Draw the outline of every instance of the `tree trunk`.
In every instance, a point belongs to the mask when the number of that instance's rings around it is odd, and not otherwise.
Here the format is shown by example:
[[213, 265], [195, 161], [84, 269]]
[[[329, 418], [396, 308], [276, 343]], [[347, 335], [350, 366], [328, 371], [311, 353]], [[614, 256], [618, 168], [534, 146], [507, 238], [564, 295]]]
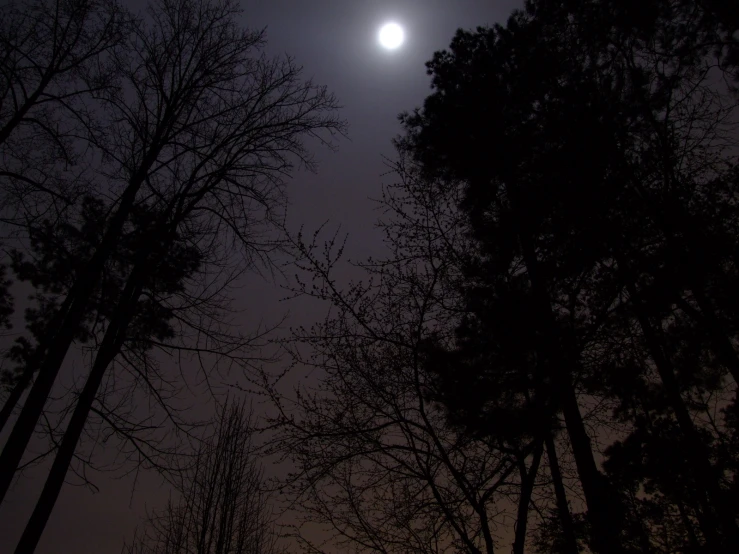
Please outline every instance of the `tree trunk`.
[[585, 428], [569, 370], [571, 365], [566, 358], [557, 339], [559, 332], [546, 284], [538, 271], [538, 262], [533, 242], [526, 232], [518, 231], [524, 260], [531, 284], [535, 302], [539, 310], [542, 358], [546, 364], [554, 384], [558, 403], [562, 410], [578, 473], [582, 486], [588, 510], [588, 517], [592, 525], [591, 544], [594, 551], [600, 554], [616, 554], [622, 552], [620, 535], [621, 527], [621, 517], [614, 501], [608, 494], [606, 479], [598, 469], [592, 450], [590, 439]]
[[682, 521], [685, 528], [688, 539], [692, 552], [697, 552], [700, 550], [701, 546], [696, 534], [693, 524], [686, 513], [684, 504], [680, 501], [677, 501], [677, 507]]
[[38, 543], [60, 492], [91, 408], [108, 367], [118, 353], [125, 338], [126, 332], [142, 290], [143, 277], [146, 270], [145, 263], [139, 263], [133, 269], [117, 306], [115, 314], [105, 334], [92, 368], [69, 423], [39, 499], [21, 538], [15, 550], [16, 554], [32, 554]]
[[[646, 314], [633, 285], [629, 289], [638, 320], [650, 355], [654, 363], [661, 380], [669, 403], [675, 413], [676, 420], [685, 439], [687, 460], [693, 470], [696, 484], [704, 490], [698, 492], [704, 514], [701, 519], [709, 546], [713, 552], [739, 552], [739, 531], [733, 514], [734, 510], [719, 485], [705, 445], [701, 439], [681, 395], [680, 388], [672, 364], [663, 351], [658, 335]], [[720, 536], [713, 522], [717, 522], [723, 533], [723, 540]]]
[[[35, 370], [43, 361], [45, 352], [43, 349], [43, 345], [39, 344], [36, 349], [32, 358], [25, 369], [19, 381], [13, 389], [0, 414], [0, 432], [4, 427], [18, 402], [22, 396], [26, 388], [32, 382]], [[53, 334], [64, 323], [64, 315], [69, 311], [74, 299], [70, 292], [57, 313], [53, 317], [47, 328], [47, 336], [49, 341], [53, 340]], [[2, 495], [0, 495], [0, 503], [2, 500]]]
[[39, 345], [40, 350], [46, 354], [38, 370], [38, 374], [14, 427], [0, 455], [0, 504], [3, 501], [27, 446], [31, 438], [67, 352], [72, 343], [76, 332], [84, 316], [91, 295], [100, 278], [105, 264], [115, 248], [124, 225], [134, 204], [137, 193], [145, 178], [148, 171], [158, 156], [159, 148], [152, 148], [138, 171], [131, 179], [128, 186], [121, 197], [119, 208], [112, 217], [101, 243], [90, 260], [85, 266], [85, 270], [75, 281], [62, 307], [49, 326], [48, 338], [43, 345]]
[[12, 414], [15, 407], [21, 398], [25, 390], [31, 382], [33, 377], [33, 371], [32, 367], [27, 367], [22, 374], [11, 391], [3, 406], [2, 410], [0, 410], [0, 432], [2, 430]]
[[543, 451], [543, 441], [539, 441], [534, 450], [531, 466], [527, 473], [524, 459], [520, 460], [519, 465], [521, 480], [521, 490], [517, 512], [517, 517], [515, 529], [515, 539], [513, 545], [513, 554], [524, 554], [527, 534], [527, 521], [531, 499]]
[[547, 434], [545, 442], [556, 499], [559, 520], [562, 528], [565, 547], [564, 551], [568, 554], [579, 554], [579, 548], [577, 542], [574, 525], [572, 518], [560, 468], [555, 444], [551, 434]]

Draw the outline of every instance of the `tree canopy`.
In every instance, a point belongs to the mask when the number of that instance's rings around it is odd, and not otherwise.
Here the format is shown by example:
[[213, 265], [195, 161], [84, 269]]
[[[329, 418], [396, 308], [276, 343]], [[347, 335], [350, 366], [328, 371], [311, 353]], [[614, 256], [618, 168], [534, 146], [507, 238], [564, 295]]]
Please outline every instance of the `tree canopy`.
[[[514, 551], [569, 552], [735, 552], [739, 546], [736, 503], [736, 385], [739, 381], [735, 300], [737, 235], [736, 188], [736, 12], [712, 2], [650, 0], [646, 2], [532, 1], [503, 24], [458, 32], [447, 50], [436, 53], [427, 66], [433, 89], [420, 108], [400, 116], [405, 132], [396, 140], [399, 162], [394, 168], [398, 184], [380, 199], [390, 255], [360, 264], [369, 278], [343, 290], [331, 274], [340, 248], [334, 239], [323, 252], [298, 238], [299, 248], [316, 280], [297, 291], [332, 301], [333, 312], [324, 324], [295, 336], [325, 377], [316, 391], [301, 391], [294, 412], [282, 415], [288, 445], [303, 435], [307, 450], [295, 456], [304, 472], [297, 477], [317, 504], [308, 510], [363, 551], [393, 551], [368, 506], [398, 507], [367, 483], [372, 471], [396, 471], [395, 447], [426, 460], [428, 440], [412, 427], [391, 439], [399, 415], [445, 412], [445, 421], [434, 419], [434, 432], [454, 437], [453, 451], [465, 456], [464, 471], [439, 454], [451, 482], [464, 478], [481, 451], [495, 457], [504, 483], [477, 506], [488, 524], [504, 526], [502, 514], [515, 507], [510, 535]], [[495, 551], [501, 543], [470, 522], [455, 526], [456, 516], [445, 512], [438, 544], [418, 546], [418, 551]], [[400, 504], [413, 514], [403, 524], [429, 530], [428, 521], [408, 498]], [[436, 508], [475, 502], [440, 493], [431, 503]], [[406, 402], [402, 375], [413, 376], [412, 409]], [[350, 507], [355, 519], [332, 519], [339, 506]], [[424, 488], [430, 495], [439, 484], [419, 475]]]

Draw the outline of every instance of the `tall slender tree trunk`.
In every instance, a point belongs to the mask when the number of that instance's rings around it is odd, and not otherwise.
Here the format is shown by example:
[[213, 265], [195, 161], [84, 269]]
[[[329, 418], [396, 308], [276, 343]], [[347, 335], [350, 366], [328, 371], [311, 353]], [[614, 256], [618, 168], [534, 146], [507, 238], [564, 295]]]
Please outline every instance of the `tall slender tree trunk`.
[[84, 317], [91, 295], [99, 280], [106, 262], [114, 250], [123, 228], [133, 206], [139, 189], [158, 154], [158, 150], [154, 149], [144, 161], [139, 172], [133, 176], [121, 197], [119, 208], [111, 219], [101, 243], [74, 283], [62, 307], [50, 324], [48, 340], [38, 348], [46, 354], [38, 369], [38, 374], [19, 416], [0, 456], [0, 503], [4, 500], [26, 448], [32, 436], [67, 352]]
[[678, 500], [676, 504], [688, 537], [688, 541], [693, 552], [698, 552], [701, 546], [695, 531], [693, 523], [687, 515], [683, 502]]
[[620, 535], [621, 527], [621, 514], [616, 505], [616, 499], [609, 495], [605, 476], [598, 469], [593, 453], [590, 439], [586, 431], [575, 393], [569, 378], [561, 384], [560, 397], [563, 404], [563, 413], [578, 472], [588, 509], [588, 517], [593, 528], [591, 539], [593, 551], [605, 554], [622, 552]]
[[521, 482], [521, 491], [518, 504], [516, 525], [515, 530], [515, 537], [513, 545], [513, 554], [524, 554], [528, 527], [527, 524], [530, 503], [543, 451], [543, 441], [539, 441], [534, 450], [531, 466], [527, 471], [524, 459], [520, 460], [519, 463]]
[[[0, 414], [0, 430], [4, 429], [6, 424], [28, 385], [33, 381], [33, 375], [42, 362], [45, 354], [44, 345], [39, 344], [23, 372], [21, 377], [14, 387], [4, 405]], [[70, 291], [64, 302], [47, 327], [46, 336], [46, 342], [49, 343], [53, 340], [54, 334], [64, 322], [64, 316], [69, 310], [73, 303], [74, 299]], [[0, 494], [0, 503], [3, 497]]]
[[524, 260], [531, 284], [540, 319], [539, 324], [541, 338], [540, 342], [542, 356], [554, 384], [557, 400], [563, 414], [575, 461], [588, 509], [588, 517], [592, 525], [591, 544], [594, 551], [600, 554], [616, 554], [622, 552], [620, 535], [621, 529], [621, 515], [613, 497], [608, 494], [606, 479], [598, 469], [576, 396], [570, 372], [572, 365], [567, 359], [557, 338], [559, 333], [547, 286], [539, 272], [537, 255], [531, 237], [524, 231], [518, 230]]
[[25, 368], [23, 372], [13, 388], [0, 411], [0, 432], [2, 430], [12, 414], [13, 411], [22, 397], [23, 393], [32, 381], [34, 372], [31, 366]]
[[[733, 514], [735, 510], [722, 491], [710, 461], [706, 446], [700, 437], [682, 397], [678, 381], [671, 362], [663, 350], [657, 331], [650, 321], [633, 285], [629, 289], [636, 314], [649, 352], [662, 382], [668, 401], [674, 412], [679, 427], [686, 441], [686, 457], [693, 471], [696, 483], [702, 490], [698, 492], [704, 514], [701, 518], [709, 545], [713, 552], [739, 552], [739, 529]], [[717, 522], [723, 533], [719, 534], [713, 522]]]
[[579, 554], [579, 550], [576, 537], [574, 525], [571, 514], [556, 450], [556, 446], [550, 433], [546, 435], [545, 443], [556, 500], [558, 515], [563, 534], [565, 550], [566, 554]]
[[75, 408], [51, 468], [40, 497], [15, 551], [18, 554], [32, 554], [38, 543], [63, 485], [81, 435], [97, 393], [107, 369], [119, 351], [125, 338], [126, 331], [133, 315], [143, 287], [146, 262], [140, 262], [133, 269], [117, 306], [115, 314], [106, 332], [83, 390], [79, 397]]

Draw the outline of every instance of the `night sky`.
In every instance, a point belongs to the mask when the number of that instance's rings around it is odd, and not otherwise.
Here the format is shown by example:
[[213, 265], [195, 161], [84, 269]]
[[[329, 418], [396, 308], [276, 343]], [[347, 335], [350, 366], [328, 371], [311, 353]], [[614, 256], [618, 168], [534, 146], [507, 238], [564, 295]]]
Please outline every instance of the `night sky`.
[[[447, 46], [457, 28], [472, 28], [504, 21], [519, 0], [407, 0], [403, 1], [367, 0], [242, 0], [245, 26], [256, 28], [267, 27], [268, 54], [289, 54], [304, 67], [304, 75], [330, 88], [343, 106], [342, 116], [349, 124], [349, 137], [340, 140], [337, 152], [314, 148], [319, 167], [317, 175], [299, 172], [289, 184], [289, 225], [294, 229], [303, 224], [310, 231], [325, 221], [349, 234], [348, 255], [355, 260], [382, 253], [382, 245], [373, 225], [377, 215], [369, 198], [378, 197], [385, 170], [381, 156], [393, 154], [391, 139], [401, 131], [396, 115], [420, 105], [430, 89], [424, 65], [434, 52]], [[101, 492], [93, 495], [89, 490], [67, 486], [60, 497], [37, 552], [41, 554], [64, 552], [119, 553], [123, 539], [128, 538], [146, 507], [157, 508], [168, 492], [157, 477], [141, 476], [132, 496], [132, 478], [113, 479], [103, 475], [94, 479]], [[0, 511], [0, 553], [12, 551], [43, 483], [30, 474], [17, 484]], [[244, 288], [245, 326], [260, 320], [275, 320], [290, 308], [292, 323], [307, 323], [322, 316], [278, 302], [283, 293], [273, 285], [257, 282]], [[406, 41], [397, 51], [382, 50], [376, 39], [380, 26], [390, 20], [405, 27]], [[145, 3], [139, 0], [128, 3], [135, 12]], [[36, 475], [43, 475], [43, 467]]]

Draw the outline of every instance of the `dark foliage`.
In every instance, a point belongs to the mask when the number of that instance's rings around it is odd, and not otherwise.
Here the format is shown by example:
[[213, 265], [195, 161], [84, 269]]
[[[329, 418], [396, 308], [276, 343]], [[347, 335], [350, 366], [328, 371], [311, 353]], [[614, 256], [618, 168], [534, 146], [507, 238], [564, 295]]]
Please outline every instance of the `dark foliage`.
[[[732, 71], [733, 39], [715, 18], [714, 7], [691, 2], [652, 2], [643, 3], [531, 2], [503, 26], [458, 33], [448, 51], [438, 53], [428, 65], [434, 91], [421, 109], [401, 117], [408, 133], [398, 144], [418, 161], [429, 179], [464, 182], [463, 212], [467, 213], [477, 250], [465, 264], [465, 313], [457, 329], [455, 347], [427, 345], [427, 367], [439, 380], [437, 400], [446, 405], [451, 422], [474, 434], [511, 442], [532, 440], [565, 430], [572, 449], [589, 514], [590, 548], [602, 552], [709, 548], [729, 552], [739, 547], [731, 482], [733, 471], [718, 451], [731, 433], [731, 420], [721, 416], [709, 422], [697, 421], [698, 414], [727, 408], [724, 392], [737, 377], [734, 305], [736, 233], [735, 170], [732, 154], [734, 104], [731, 87], [720, 81], [721, 71]], [[614, 425], [631, 427], [626, 439], [607, 450], [606, 474], [597, 469], [592, 440], [610, 442], [608, 426], [588, 432], [576, 397], [616, 401]]]

